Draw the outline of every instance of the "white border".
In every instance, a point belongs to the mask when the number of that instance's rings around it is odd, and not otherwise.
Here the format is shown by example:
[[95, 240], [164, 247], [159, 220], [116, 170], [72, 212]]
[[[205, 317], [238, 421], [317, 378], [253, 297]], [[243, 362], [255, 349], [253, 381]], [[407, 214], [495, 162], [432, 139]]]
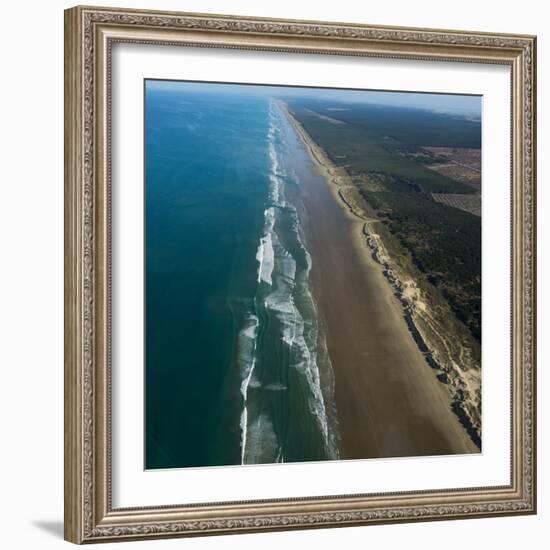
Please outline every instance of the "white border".
[[[163, 46], [115, 44], [113, 48], [113, 133], [113, 388], [112, 494], [114, 507], [146, 506], [211, 502], [504, 485], [510, 482], [510, 372], [511, 367], [510, 310], [510, 158], [510, 72], [508, 67], [462, 63], [409, 61], [326, 55], [273, 53]], [[483, 94], [483, 454], [466, 456], [352, 461], [151, 471], [143, 471], [143, 78], [241, 82], [358, 88]]]

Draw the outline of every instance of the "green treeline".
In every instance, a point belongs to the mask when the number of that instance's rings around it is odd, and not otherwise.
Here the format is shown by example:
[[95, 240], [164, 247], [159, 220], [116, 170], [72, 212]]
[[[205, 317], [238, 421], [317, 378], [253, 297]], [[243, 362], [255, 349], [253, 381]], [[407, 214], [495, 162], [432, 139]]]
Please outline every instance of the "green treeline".
[[479, 218], [464, 211], [435, 202], [424, 194], [408, 194], [405, 198], [402, 193], [390, 192], [382, 192], [374, 193], [362, 190], [361, 193], [378, 212], [379, 218], [385, 223], [389, 230], [410, 253], [416, 266], [427, 276], [428, 281], [441, 291], [456, 315], [470, 330], [477, 339], [481, 340], [481, 226]]

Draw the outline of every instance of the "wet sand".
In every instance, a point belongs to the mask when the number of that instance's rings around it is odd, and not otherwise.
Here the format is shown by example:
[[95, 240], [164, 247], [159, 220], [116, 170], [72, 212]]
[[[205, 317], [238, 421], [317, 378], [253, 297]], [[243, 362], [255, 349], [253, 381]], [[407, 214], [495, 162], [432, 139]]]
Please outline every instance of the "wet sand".
[[379, 264], [374, 261], [362, 235], [363, 221], [356, 219], [338, 195], [338, 176], [333, 165], [294, 119], [288, 116], [312, 160], [312, 171], [323, 176], [303, 182], [303, 200], [307, 215], [306, 226], [308, 245], [312, 258], [311, 277], [315, 296], [326, 331], [328, 348], [335, 375], [335, 394], [340, 437], [340, 458], [345, 459], [473, 453], [479, 452], [453, 412], [448, 392], [438, 380], [409, 332], [401, 307]]

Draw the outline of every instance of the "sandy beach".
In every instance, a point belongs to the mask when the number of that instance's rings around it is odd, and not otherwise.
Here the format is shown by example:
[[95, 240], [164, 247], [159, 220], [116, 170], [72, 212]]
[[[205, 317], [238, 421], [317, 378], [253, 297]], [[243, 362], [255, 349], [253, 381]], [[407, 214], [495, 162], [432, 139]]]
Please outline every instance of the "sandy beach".
[[326, 331], [328, 348], [335, 374], [335, 394], [340, 437], [339, 447], [341, 459], [473, 453], [479, 451], [452, 410], [449, 392], [437, 378], [408, 329], [402, 307], [384, 273], [382, 266], [373, 259], [364, 234], [365, 220], [353, 213], [353, 205], [345, 201], [346, 174], [332, 163], [281, 103], [282, 107], [311, 158], [313, 170], [325, 179], [314, 178], [304, 183], [303, 198], [307, 216], [306, 231], [312, 259], [311, 277], [315, 296]]

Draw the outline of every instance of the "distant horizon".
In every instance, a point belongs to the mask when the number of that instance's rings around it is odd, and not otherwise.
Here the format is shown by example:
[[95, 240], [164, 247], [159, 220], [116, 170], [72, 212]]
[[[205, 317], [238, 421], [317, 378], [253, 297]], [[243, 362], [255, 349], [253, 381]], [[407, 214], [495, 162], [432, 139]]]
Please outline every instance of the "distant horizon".
[[421, 92], [383, 91], [377, 90], [296, 86], [290, 85], [272, 85], [266, 84], [228, 83], [170, 80], [146, 79], [146, 88], [152, 90], [177, 91], [189, 91], [205, 93], [224, 93], [230, 95], [271, 96], [281, 98], [302, 98], [322, 99], [350, 103], [361, 103], [373, 105], [432, 111], [459, 116], [481, 118], [481, 111], [482, 95], [467, 95]]

